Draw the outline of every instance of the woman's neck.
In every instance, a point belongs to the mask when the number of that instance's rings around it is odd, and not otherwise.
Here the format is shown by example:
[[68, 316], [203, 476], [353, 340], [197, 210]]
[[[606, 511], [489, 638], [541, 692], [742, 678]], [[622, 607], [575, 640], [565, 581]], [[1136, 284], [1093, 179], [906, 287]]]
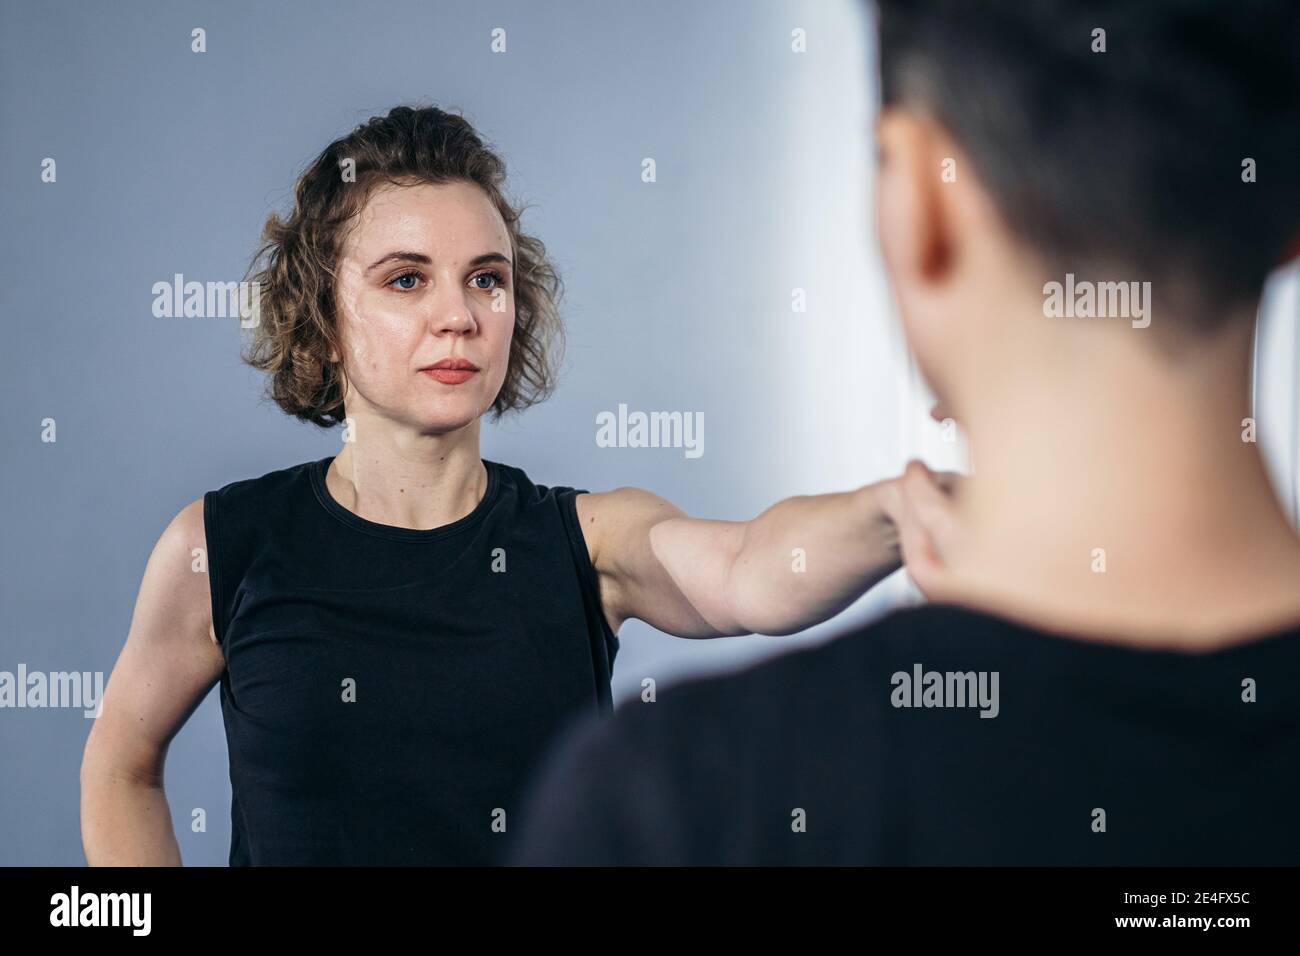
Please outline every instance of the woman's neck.
[[372, 427], [357, 427], [354, 441], [346, 442], [326, 473], [327, 488], [338, 503], [369, 521], [402, 528], [426, 530], [447, 525], [471, 513], [486, 493], [487, 475], [479, 450], [479, 424], [477, 420], [464, 428], [441, 435], [394, 434]]

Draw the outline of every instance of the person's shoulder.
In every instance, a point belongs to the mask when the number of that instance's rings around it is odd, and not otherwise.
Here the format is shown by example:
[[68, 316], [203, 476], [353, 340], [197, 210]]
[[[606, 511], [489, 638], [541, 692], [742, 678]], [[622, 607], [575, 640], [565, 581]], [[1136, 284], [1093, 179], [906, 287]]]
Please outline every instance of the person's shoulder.
[[694, 675], [660, 688], [648, 677], [639, 696], [620, 703], [609, 718], [591, 722], [582, 733], [583, 746], [613, 753], [635, 753], [646, 759], [661, 745], [672, 748], [680, 758], [687, 753], [678, 741], [692, 740], [702, 768], [716, 766], [715, 757], [736, 753], [768, 731], [778, 732], [796, 722], [810, 731], [846, 719], [847, 712], [873, 706], [883, 698], [866, 690], [872, 682], [887, 681], [898, 659], [934, 649], [979, 643], [982, 634], [1002, 635], [1003, 621], [952, 605], [925, 605], [895, 610], [874, 621], [846, 631], [813, 646], [778, 654], [722, 674]]
[[706, 699], [720, 692], [734, 698], [758, 702], [778, 696], [784, 699], [809, 692], [820, 694], [844, 681], [855, 682], [866, 676], [873, 666], [889, 658], [891, 651], [902, 649], [913, 650], [922, 644], [944, 642], [981, 625], [973, 621], [970, 613], [959, 607], [942, 605], [922, 605], [895, 609], [874, 620], [845, 630], [812, 646], [778, 654], [717, 677], [692, 679], [683, 683], [677, 691], [684, 697]]
[[251, 498], [259, 498], [280, 490], [297, 487], [310, 480], [310, 470], [322, 463], [323, 459], [304, 462], [268, 471], [256, 476], [236, 479], [221, 485], [205, 494], [215, 496], [224, 502]]
[[889, 677], [901, 657], [913, 657], [929, 649], [940, 650], [982, 643], [982, 638], [1004, 639], [1014, 630], [999, 619], [953, 605], [926, 605], [897, 609], [872, 622], [842, 632], [811, 647], [781, 653], [723, 674], [692, 676], [663, 689], [654, 704], [626, 703], [615, 709], [609, 732], [638, 738], [649, 746], [658, 735], [666, 738], [689, 729], [692, 736], [714, 735], [719, 746], [727, 746], [726, 737], [750, 736], [769, 725], [788, 726], [792, 720], [803, 720], [810, 728], [845, 718], [844, 712], [878, 697], [863, 691], [870, 682]]
[[566, 498], [585, 493], [585, 490], [564, 484], [548, 484], [533, 480], [524, 468], [489, 459], [483, 458], [484, 465], [493, 472], [495, 479], [501, 486], [501, 491], [509, 492], [517, 501], [520, 507], [536, 507], [543, 506], [552, 507], [558, 502]]

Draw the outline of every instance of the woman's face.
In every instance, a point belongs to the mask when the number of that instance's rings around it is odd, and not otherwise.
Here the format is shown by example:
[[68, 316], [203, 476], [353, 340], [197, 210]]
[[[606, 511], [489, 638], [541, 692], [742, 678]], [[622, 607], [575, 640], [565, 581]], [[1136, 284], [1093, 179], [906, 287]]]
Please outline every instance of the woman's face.
[[[358, 421], [375, 417], [410, 427], [423, 434], [446, 433], [475, 422], [492, 404], [505, 379], [515, 318], [511, 247], [505, 223], [486, 193], [473, 183], [376, 186], [342, 245], [336, 289], [344, 363], [349, 382], [344, 402], [347, 416]], [[448, 359], [470, 366], [462, 370], [429, 368]]]

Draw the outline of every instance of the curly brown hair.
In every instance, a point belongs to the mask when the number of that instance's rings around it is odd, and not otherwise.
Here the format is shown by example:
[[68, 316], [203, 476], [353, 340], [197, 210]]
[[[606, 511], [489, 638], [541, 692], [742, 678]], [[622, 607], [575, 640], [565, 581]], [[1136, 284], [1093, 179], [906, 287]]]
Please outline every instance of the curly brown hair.
[[[563, 284], [541, 241], [520, 231], [520, 211], [504, 197], [505, 164], [464, 117], [434, 107], [398, 106], [382, 117], [373, 117], [324, 149], [296, 182], [294, 208], [287, 218], [270, 214], [247, 274], [259, 284], [259, 316], [242, 360], [271, 375], [266, 394], [287, 414], [326, 428], [343, 422], [346, 373], [341, 362], [330, 361], [331, 353], [342, 356], [335, 300], [338, 258], [347, 227], [377, 184], [388, 182], [400, 185], [465, 181], [482, 187], [503, 218], [512, 244], [516, 314], [506, 376], [491, 408], [494, 417], [538, 403], [554, 390], [556, 367], [563, 348], [563, 328], [557, 308]], [[354, 182], [340, 173], [350, 159], [354, 164]]]

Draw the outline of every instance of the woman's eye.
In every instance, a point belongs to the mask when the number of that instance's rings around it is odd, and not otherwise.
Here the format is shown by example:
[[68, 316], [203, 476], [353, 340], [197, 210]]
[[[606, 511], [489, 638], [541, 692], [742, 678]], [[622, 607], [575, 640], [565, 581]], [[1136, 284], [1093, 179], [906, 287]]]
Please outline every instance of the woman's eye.
[[[475, 275], [470, 281], [477, 289], [486, 290], [492, 289], [496, 285], [500, 285], [502, 281], [500, 274], [492, 272], [486, 272]], [[489, 284], [484, 284], [479, 280], [488, 280]]]
[[[417, 272], [409, 272], [398, 276], [389, 282], [389, 284], [404, 291], [410, 291], [415, 288], [420, 277]], [[406, 280], [410, 280], [409, 285]]]

